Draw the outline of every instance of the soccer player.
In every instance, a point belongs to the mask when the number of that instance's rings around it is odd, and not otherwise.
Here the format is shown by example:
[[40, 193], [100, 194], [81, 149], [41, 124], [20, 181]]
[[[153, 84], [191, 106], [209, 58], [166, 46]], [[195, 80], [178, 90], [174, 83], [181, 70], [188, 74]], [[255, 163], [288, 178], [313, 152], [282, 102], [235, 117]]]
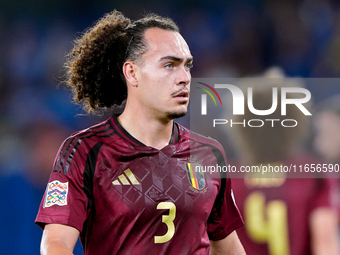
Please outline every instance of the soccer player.
[[[239, 237], [247, 253], [255, 255], [290, 255], [294, 254], [303, 255], [334, 255], [339, 254], [339, 246], [337, 232], [337, 215], [332, 200], [334, 184], [328, 179], [324, 179], [309, 172], [309, 176], [301, 176], [293, 171], [293, 167], [291, 173], [278, 171], [274, 173], [258, 173], [254, 172], [246, 173], [244, 179], [233, 179], [235, 199], [244, 217], [245, 225], [238, 230]], [[240, 118], [245, 119], [246, 123], [250, 119], [274, 119], [278, 120], [287, 119], [295, 119], [299, 124], [295, 127], [284, 127], [276, 123], [274, 127], [268, 123], [260, 127], [252, 127], [237, 125], [233, 128], [239, 151], [239, 165], [248, 166], [270, 166], [275, 167], [286, 166], [305, 166], [310, 167], [312, 163], [320, 163], [320, 161], [304, 152], [299, 148], [302, 139], [306, 133], [309, 116], [305, 116], [296, 105], [287, 105], [287, 111], [285, 116], [281, 116], [281, 109], [277, 109], [274, 113], [268, 116], [255, 115], [246, 109], [244, 116], [234, 116], [235, 122], [241, 122]], [[279, 93], [284, 87], [300, 87], [300, 83], [284, 78], [274, 70], [267, 74], [269, 78], [262, 78], [248, 79], [240, 85], [242, 89], [252, 87], [252, 97], [254, 108], [263, 110], [270, 109], [273, 103], [272, 91], [275, 87]], [[289, 98], [293, 98], [294, 94], [290, 93]]]
[[340, 163], [340, 134], [339, 130], [340, 126], [340, 95], [335, 95], [319, 103], [318, 107], [318, 111], [315, 117], [314, 125], [316, 130], [316, 136], [314, 142], [316, 150], [325, 158], [328, 162], [337, 164]]
[[[331, 167], [336, 168], [340, 165], [340, 131], [339, 133], [340, 126], [340, 94], [336, 94], [331, 97], [324, 100], [319, 103], [317, 108], [317, 112], [314, 117], [314, 125], [316, 133], [314, 141], [314, 146], [316, 151], [329, 163]], [[335, 170], [329, 175], [336, 178], [337, 184], [337, 191], [334, 198], [340, 216], [340, 182], [338, 177], [339, 173]]]
[[68, 85], [73, 89], [75, 100], [83, 104], [84, 108], [91, 111], [118, 105], [126, 100], [124, 111], [99, 124], [74, 134], [64, 141], [57, 155], [48, 185], [35, 222], [44, 229], [41, 244], [41, 254], [71, 254], [79, 234], [86, 254], [151, 254], [226, 254], [246, 254], [234, 230], [243, 225], [243, 221], [233, 200], [230, 180], [221, 176], [207, 176], [196, 170], [197, 166], [226, 164], [224, 152], [220, 144], [213, 140], [194, 133], [174, 122], [174, 118], [184, 116], [187, 111], [193, 58], [188, 46], [172, 20], [152, 14], [133, 22], [118, 11], [113, 11], [102, 18], [77, 41], [68, 61]]

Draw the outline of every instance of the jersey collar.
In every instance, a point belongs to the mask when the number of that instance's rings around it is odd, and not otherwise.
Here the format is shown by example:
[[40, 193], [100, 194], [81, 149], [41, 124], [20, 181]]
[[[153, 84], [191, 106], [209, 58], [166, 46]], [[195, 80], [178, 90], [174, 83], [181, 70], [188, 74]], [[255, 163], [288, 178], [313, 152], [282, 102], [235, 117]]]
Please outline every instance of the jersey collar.
[[[110, 125], [119, 136], [133, 145], [138, 146], [147, 146], [135, 138], [122, 127], [117, 118], [120, 115], [113, 115], [109, 120]], [[170, 144], [177, 144], [179, 141], [180, 135], [178, 123], [174, 122], [171, 136], [169, 143]]]

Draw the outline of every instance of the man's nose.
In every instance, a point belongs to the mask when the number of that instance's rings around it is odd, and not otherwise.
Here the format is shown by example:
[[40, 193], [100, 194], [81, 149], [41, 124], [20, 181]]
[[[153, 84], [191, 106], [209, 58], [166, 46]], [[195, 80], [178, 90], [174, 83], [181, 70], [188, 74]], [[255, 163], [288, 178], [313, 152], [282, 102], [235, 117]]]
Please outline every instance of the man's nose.
[[184, 66], [180, 68], [179, 73], [178, 75], [176, 84], [180, 85], [184, 85], [185, 86], [189, 84], [190, 84], [191, 78], [191, 76], [190, 69], [188, 69]]

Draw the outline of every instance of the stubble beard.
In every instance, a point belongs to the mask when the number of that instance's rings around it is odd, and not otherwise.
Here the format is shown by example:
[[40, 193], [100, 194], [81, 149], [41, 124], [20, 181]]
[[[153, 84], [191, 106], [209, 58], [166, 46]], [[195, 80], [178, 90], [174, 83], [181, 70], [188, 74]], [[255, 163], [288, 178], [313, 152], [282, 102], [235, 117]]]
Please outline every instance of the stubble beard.
[[187, 110], [188, 104], [189, 103], [184, 103], [181, 105], [183, 105], [187, 106], [183, 109], [179, 110], [179, 109], [176, 111], [169, 111], [165, 112], [165, 118], [167, 118], [169, 120], [177, 119], [183, 117], [187, 114], [188, 108]]
[[166, 112], [166, 114], [167, 118], [171, 120], [180, 118], [185, 116], [187, 112], [188, 111], [184, 111], [182, 112]]

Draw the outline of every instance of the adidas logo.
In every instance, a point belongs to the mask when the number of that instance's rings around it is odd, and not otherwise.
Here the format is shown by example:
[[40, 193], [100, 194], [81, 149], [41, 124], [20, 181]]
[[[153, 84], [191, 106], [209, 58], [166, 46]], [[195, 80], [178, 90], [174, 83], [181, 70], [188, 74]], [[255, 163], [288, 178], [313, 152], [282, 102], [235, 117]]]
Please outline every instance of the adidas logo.
[[112, 182], [114, 186], [115, 185], [140, 185], [140, 184], [130, 169], [126, 169], [123, 174], [119, 175], [117, 180], [115, 180]]

